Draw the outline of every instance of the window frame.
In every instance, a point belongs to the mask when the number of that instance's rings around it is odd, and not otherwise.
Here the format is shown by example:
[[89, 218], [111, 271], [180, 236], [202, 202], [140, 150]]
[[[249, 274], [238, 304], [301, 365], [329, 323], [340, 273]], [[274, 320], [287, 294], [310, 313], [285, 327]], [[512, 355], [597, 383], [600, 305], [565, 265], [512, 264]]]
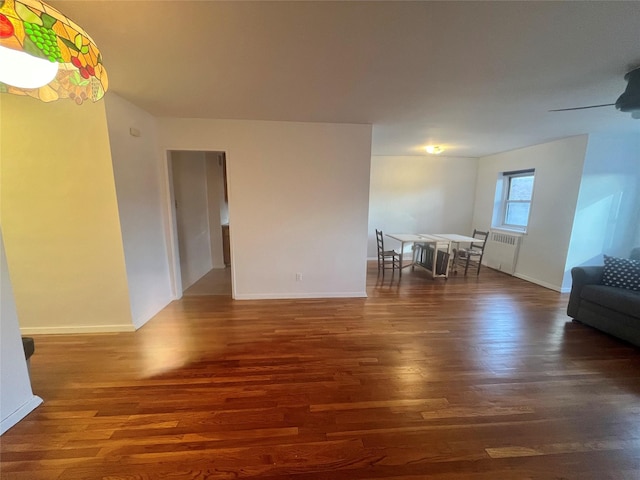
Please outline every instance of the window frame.
[[[527, 169], [525, 170], [502, 172], [502, 189], [503, 193], [501, 201], [501, 207], [498, 228], [526, 233], [529, 225], [531, 214], [535, 184], [535, 169]], [[532, 177], [533, 181], [531, 190], [531, 194], [528, 200], [510, 200], [509, 198], [511, 191], [513, 178]], [[528, 204], [529, 207], [525, 225], [519, 225], [507, 223], [508, 206], [512, 204]]]

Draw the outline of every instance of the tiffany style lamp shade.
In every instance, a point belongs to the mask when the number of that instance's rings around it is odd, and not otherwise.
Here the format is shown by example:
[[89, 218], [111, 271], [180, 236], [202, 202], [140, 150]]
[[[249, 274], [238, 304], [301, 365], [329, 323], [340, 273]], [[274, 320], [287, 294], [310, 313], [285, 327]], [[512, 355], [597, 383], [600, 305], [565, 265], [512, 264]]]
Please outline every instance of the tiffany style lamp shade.
[[103, 65], [101, 55], [93, 41], [84, 30], [57, 10], [41, 1], [33, 0], [0, 0], [0, 92], [30, 96], [48, 102], [63, 98], [69, 98], [80, 104], [87, 99], [96, 101], [102, 98], [108, 87], [107, 75]]

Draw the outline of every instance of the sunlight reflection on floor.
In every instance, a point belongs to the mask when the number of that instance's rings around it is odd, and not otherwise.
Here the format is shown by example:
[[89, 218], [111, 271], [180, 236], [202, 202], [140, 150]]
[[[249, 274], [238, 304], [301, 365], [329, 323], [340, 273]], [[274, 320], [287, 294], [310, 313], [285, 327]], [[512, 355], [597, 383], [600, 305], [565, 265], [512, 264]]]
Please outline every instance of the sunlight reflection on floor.
[[140, 342], [141, 340], [140, 351], [142, 362], [142, 374], [146, 377], [151, 377], [177, 369], [187, 364], [192, 361], [193, 349], [193, 342], [190, 330], [186, 324], [175, 324], [173, 325], [165, 325], [162, 331], [158, 330], [151, 335], [145, 335], [141, 330]]

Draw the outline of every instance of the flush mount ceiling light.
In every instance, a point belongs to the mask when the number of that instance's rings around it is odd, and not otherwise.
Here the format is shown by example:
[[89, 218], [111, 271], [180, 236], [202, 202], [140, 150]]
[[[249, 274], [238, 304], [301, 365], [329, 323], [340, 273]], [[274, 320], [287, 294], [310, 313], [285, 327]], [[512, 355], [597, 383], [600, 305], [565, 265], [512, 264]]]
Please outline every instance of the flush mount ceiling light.
[[430, 154], [440, 154], [445, 150], [440, 146], [428, 146], [424, 149]]
[[84, 30], [53, 7], [36, 0], [0, 0], [0, 92], [21, 95], [26, 95], [48, 102], [68, 97], [80, 105], [86, 99], [96, 101], [102, 98], [108, 87], [107, 75], [103, 65], [101, 55], [93, 41]]

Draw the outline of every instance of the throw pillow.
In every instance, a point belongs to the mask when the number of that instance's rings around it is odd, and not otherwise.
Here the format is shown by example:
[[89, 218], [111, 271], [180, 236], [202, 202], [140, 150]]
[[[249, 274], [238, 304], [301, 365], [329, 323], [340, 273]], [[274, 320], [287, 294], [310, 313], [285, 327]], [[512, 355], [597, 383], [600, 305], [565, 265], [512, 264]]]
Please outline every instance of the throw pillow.
[[620, 258], [604, 255], [603, 284], [609, 286], [623, 288], [636, 291], [640, 291], [640, 261]]

